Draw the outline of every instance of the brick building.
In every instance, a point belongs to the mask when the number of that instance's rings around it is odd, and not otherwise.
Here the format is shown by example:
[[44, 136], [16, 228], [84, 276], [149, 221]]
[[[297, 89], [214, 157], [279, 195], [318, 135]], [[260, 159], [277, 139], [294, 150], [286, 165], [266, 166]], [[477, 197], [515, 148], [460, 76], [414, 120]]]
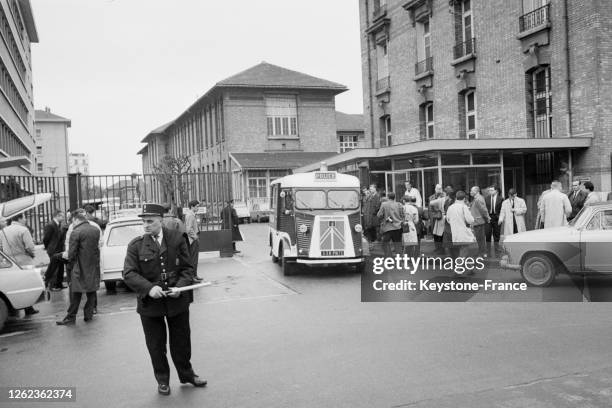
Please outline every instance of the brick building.
[[0, 78], [0, 174], [23, 175], [30, 175], [36, 170], [31, 168], [34, 162], [35, 147], [34, 128], [34, 114], [31, 47], [31, 43], [38, 43], [38, 37], [29, 0], [0, 0], [0, 7]]
[[[591, 179], [598, 190], [611, 191], [612, 112], [612, 1], [598, 0], [360, 0], [360, 18], [364, 96], [365, 133], [368, 147], [341, 154], [327, 161], [330, 167], [360, 175], [364, 183], [373, 181], [386, 190], [403, 193], [405, 180], [409, 179], [429, 197], [436, 183], [453, 184], [456, 188], [467, 189], [472, 185], [488, 186], [495, 183], [505, 191], [514, 186], [526, 199], [533, 217], [538, 195], [555, 179], [560, 179], [566, 188], [572, 178]], [[318, 166], [314, 163], [296, 171], [310, 171]]]
[[[189, 156], [192, 172], [205, 173], [227, 172], [231, 174], [233, 197], [238, 200], [267, 199], [270, 180], [287, 174], [294, 168], [332, 156], [340, 150], [340, 140], [345, 147], [363, 144], [363, 126], [361, 117], [335, 112], [335, 95], [347, 90], [346, 86], [263, 62], [217, 83], [176, 119], [150, 132], [142, 141], [147, 144], [137, 153], [142, 155], [144, 173], [151, 173], [158, 162], [167, 154], [174, 157]], [[152, 185], [146, 187], [159, 197], [158, 187]], [[337, 115], [342, 125], [338, 134]]]

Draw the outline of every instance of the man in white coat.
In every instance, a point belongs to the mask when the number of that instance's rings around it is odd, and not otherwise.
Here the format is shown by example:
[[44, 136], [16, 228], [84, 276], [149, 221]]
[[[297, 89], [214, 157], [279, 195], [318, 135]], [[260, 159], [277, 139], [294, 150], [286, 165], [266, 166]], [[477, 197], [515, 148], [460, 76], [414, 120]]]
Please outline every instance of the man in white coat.
[[572, 209], [571, 204], [567, 195], [562, 193], [562, 186], [560, 182], [555, 181], [551, 183], [551, 191], [542, 198], [541, 209], [541, 213], [544, 224], [544, 228], [552, 228], [567, 225], [567, 218], [571, 213]]
[[526, 231], [525, 219], [525, 215], [527, 211], [527, 207], [525, 202], [522, 198], [518, 197], [515, 189], [511, 188], [508, 192], [509, 197], [503, 202], [498, 223], [503, 226], [502, 235], [507, 236], [517, 233]]
[[458, 191], [456, 194], [455, 201], [448, 209], [446, 213], [446, 221], [450, 224], [452, 235], [453, 247], [450, 254], [454, 257], [458, 257], [460, 254], [461, 247], [467, 248], [467, 246], [477, 240], [471, 230], [467, 225], [474, 223], [474, 218], [465, 202], [466, 193], [462, 191]]

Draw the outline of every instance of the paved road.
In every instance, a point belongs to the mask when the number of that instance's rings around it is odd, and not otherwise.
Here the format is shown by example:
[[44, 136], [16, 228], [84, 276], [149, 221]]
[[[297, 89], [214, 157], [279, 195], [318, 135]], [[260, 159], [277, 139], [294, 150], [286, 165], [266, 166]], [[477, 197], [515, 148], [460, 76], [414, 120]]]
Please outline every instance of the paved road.
[[[0, 337], [0, 384], [14, 386], [77, 386], [77, 402], [67, 406], [102, 407], [202, 406], [217, 407], [612, 407], [612, 343], [611, 305], [606, 303], [497, 303], [476, 301], [464, 303], [360, 303], [360, 277], [351, 270], [312, 271], [284, 278], [278, 266], [271, 263], [265, 243], [265, 225], [245, 225], [243, 229], [248, 242], [238, 245], [244, 256], [226, 259], [201, 259], [200, 266], [206, 279], [214, 285], [197, 292], [191, 311], [193, 363], [198, 373], [210, 381], [205, 390], [180, 385], [172, 371], [170, 398], [157, 395], [132, 292], [121, 289], [115, 297], [99, 291], [99, 315], [89, 324], [80, 317], [75, 327], [59, 327], [53, 322], [63, 316], [65, 292], [54, 293], [53, 302], [39, 306], [42, 312], [32, 318], [12, 322]], [[17, 403], [6, 405], [18, 407], [45, 405]]]

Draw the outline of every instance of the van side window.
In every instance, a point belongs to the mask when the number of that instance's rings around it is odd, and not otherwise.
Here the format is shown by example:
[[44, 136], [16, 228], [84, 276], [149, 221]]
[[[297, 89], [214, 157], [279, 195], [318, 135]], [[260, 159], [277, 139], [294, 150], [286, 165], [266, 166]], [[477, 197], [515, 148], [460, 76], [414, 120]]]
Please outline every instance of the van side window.
[[291, 190], [284, 190], [285, 194], [283, 205], [283, 210], [293, 210], [294, 208], [294, 200], [293, 195]]
[[275, 210], [277, 207], [276, 202], [277, 204], [278, 196], [278, 185], [273, 185], [271, 195], [271, 201], [270, 206], [271, 210]]

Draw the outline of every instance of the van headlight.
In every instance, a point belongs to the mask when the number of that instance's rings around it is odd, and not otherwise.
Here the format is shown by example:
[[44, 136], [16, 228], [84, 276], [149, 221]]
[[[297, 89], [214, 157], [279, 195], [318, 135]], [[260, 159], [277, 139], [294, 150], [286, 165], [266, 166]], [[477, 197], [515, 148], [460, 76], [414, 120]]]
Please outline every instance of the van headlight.
[[301, 233], [305, 233], [308, 232], [308, 226], [304, 224], [300, 224], [298, 227], [298, 231]]
[[359, 233], [362, 232], [363, 229], [361, 224], [357, 224], [354, 226], [354, 230]]

